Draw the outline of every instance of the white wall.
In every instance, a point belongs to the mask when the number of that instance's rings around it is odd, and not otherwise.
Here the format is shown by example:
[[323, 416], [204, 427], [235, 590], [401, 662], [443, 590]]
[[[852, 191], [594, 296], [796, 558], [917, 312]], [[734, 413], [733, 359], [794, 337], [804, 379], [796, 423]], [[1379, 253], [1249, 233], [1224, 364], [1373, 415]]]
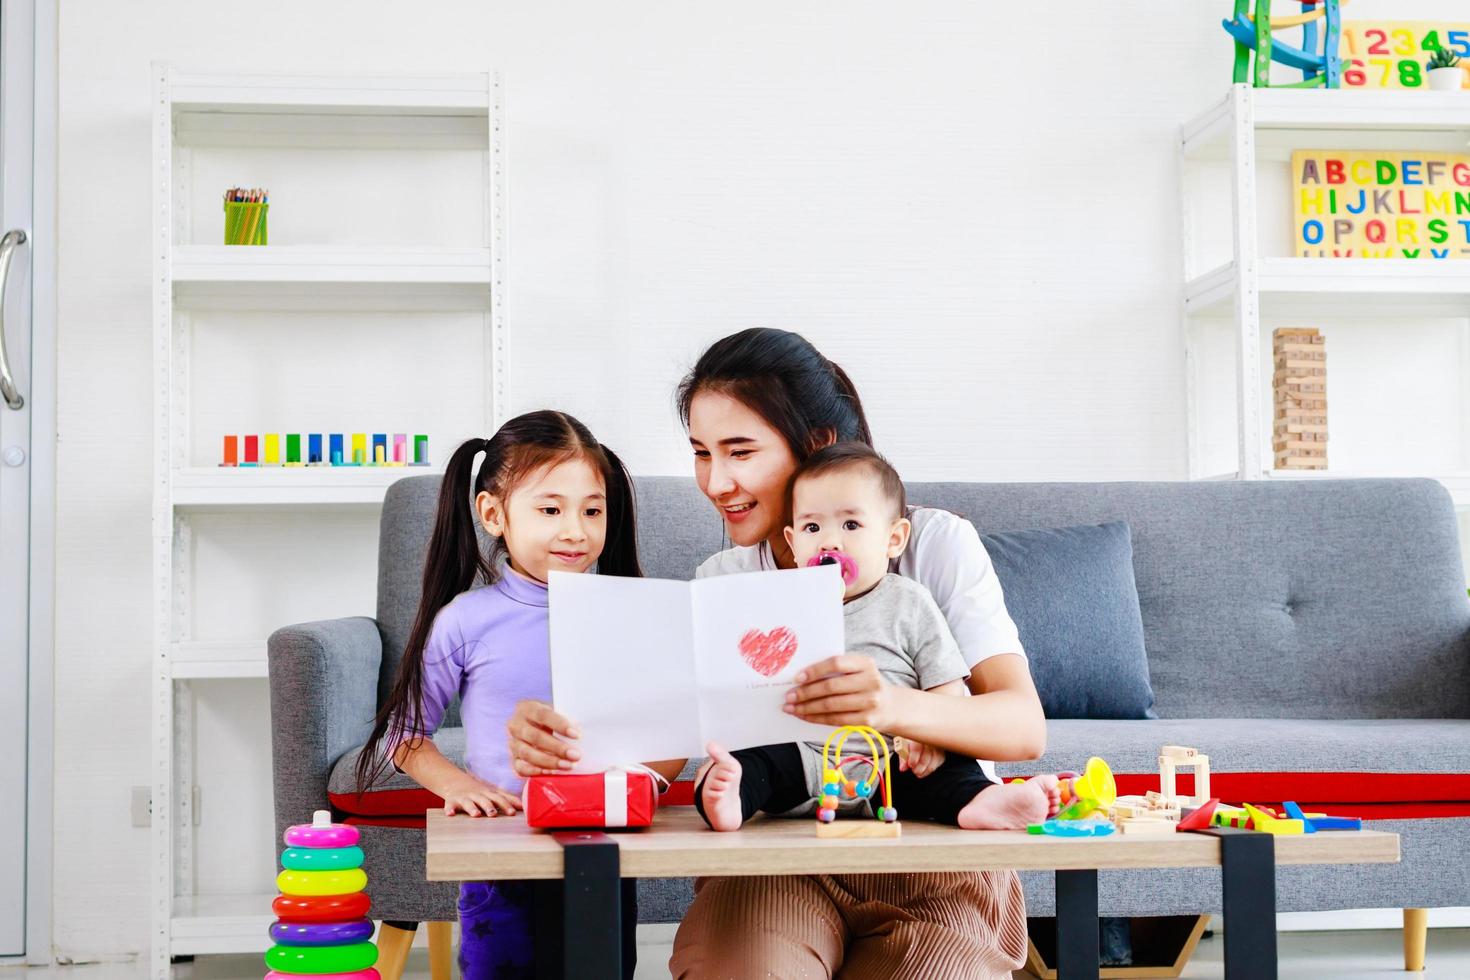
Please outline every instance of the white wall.
[[[147, 948], [148, 833], [129, 827], [128, 786], [149, 782], [150, 60], [233, 70], [503, 70], [509, 92], [511, 411], [553, 404], [581, 416], [640, 473], [687, 473], [686, 449], [671, 409], [672, 386], [707, 341], [757, 323], [799, 329], [850, 370], [864, 395], [879, 444], [910, 479], [1177, 479], [1185, 475], [1178, 212], [1173, 142], [1180, 123], [1224, 95], [1231, 61], [1218, 3], [1152, 3], [1136, 18], [1117, 6], [1077, 5], [1069, 20], [1018, 5], [955, 3], [511, 3], [468, 0], [427, 4], [134, 2], [61, 5], [60, 455], [58, 488], [56, 946], [63, 957], [115, 955]], [[262, 891], [271, 873], [272, 845], [260, 819], [230, 823], [229, 808], [269, 794], [264, 762], [240, 762], [239, 778], [203, 800], [204, 837], [250, 836], [217, 872], [221, 880]], [[264, 733], [264, 688], [244, 686], [221, 698], [221, 746]], [[355, 604], [335, 596], [320, 615], [371, 610], [371, 575], [362, 575]], [[1388, 0], [1360, 0], [1354, 16], [1386, 16]]]

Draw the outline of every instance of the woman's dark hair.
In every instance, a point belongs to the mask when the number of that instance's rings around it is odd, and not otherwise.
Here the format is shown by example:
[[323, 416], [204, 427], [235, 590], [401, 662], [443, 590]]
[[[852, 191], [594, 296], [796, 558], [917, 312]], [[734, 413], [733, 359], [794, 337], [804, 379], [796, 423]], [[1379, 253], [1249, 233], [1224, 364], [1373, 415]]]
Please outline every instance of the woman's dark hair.
[[768, 328], [751, 328], [718, 340], [705, 351], [677, 389], [676, 400], [682, 422], [687, 430], [693, 398], [703, 390], [724, 394], [742, 402], [782, 434], [798, 460], [803, 460], [827, 441], [873, 443], [857, 390], [841, 367], [822, 356], [808, 340], [794, 332]]
[[[386, 735], [389, 745], [422, 731], [423, 657], [434, 621], [441, 609], [477, 582], [494, 583], [506, 554], [503, 538], [492, 538], [488, 552], [481, 549], [473, 502], [479, 493], [488, 492], [506, 503], [519, 482], [542, 467], [581, 457], [604, 477], [608, 534], [597, 564], [598, 574], [641, 578], [637, 552], [633, 483], [619, 457], [597, 441], [583, 423], [566, 413], [544, 410], [524, 414], [504, 423], [491, 439], [473, 438], [463, 443], [451, 456], [442, 481], [423, 576], [422, 594], [391, 694], [377, 714], [371, 736], [358, 757], [356, 772], [358, 791], [363, 792], [389, 767], [390, 760], [378, 751]], [[475, 458], [483, 452], [485, 456], [477, 471], [472, 470]]]

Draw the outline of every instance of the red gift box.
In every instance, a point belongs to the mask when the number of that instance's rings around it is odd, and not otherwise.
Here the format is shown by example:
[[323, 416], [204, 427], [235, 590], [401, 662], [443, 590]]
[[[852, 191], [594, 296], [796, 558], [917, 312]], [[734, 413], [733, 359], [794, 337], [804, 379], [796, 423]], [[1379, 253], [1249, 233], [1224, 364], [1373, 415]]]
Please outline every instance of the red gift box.
[[539, 828], [586, 828], [643, 827], [651, 825], [659, 795], [653, 776], [644, 771], [612, 770], [596, 774], [567, 774], [532, 776], [524, 784], [523, 799], [528, 825]]

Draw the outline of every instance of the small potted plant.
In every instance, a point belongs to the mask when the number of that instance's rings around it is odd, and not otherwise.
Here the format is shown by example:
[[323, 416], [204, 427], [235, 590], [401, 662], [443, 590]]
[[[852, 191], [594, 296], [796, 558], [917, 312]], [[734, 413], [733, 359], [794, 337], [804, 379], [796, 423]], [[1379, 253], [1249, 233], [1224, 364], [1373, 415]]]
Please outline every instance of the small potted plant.
[[1464, 74], [1459, 54], [1449, 49], [1442, 48], [1435, 51], [1425, 66], [1430, 89], [1438, 91], [1459, 91], [1462, 87]]

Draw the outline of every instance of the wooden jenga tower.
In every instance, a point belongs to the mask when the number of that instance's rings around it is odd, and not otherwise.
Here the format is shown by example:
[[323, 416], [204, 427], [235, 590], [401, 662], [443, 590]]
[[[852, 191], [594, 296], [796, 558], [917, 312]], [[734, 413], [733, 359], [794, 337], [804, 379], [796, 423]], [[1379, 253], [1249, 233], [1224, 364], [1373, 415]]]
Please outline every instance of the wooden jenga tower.
[[1327, 424], [1326, 369], [1324, 339], [1317, 328], [1283, 328], [1273, 331], [1274, 399], [1273, 448], [1275, 469], [1325, 470], [1327, 466]]

